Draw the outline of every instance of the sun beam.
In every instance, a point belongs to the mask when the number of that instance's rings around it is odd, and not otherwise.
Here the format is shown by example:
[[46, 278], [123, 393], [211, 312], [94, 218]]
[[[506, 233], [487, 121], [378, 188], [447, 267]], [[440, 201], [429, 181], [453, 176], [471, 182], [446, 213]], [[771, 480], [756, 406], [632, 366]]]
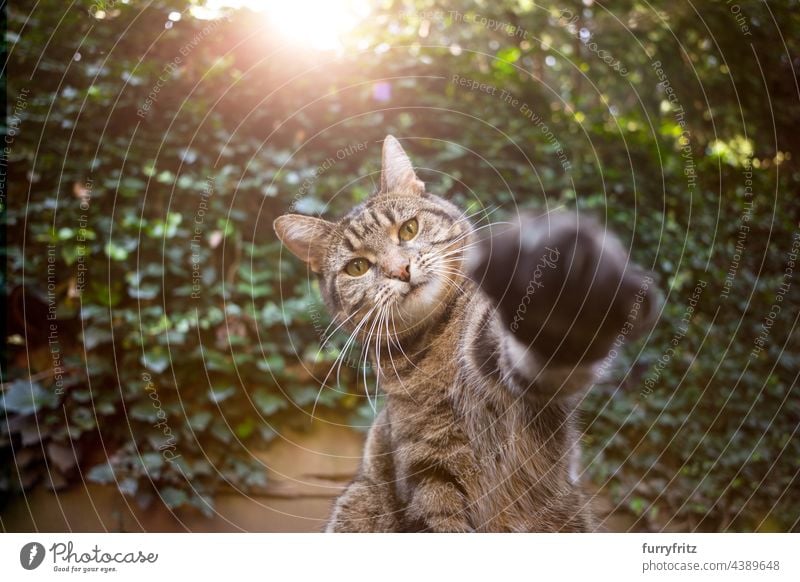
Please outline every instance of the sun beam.
[[319, 50], [330, 50], [342, 48], [342, 38], [355, 27], [357, 23], [369, 14], [370, 6], [368, 0], [274, 0], [270, 1], [256, 0], [209, 0], [203, 8], [204, 13], [211, 14], [218, 13], [227, 8], [247, 8], [260, 13], [270, 20], [278, 31], [293, 43]]

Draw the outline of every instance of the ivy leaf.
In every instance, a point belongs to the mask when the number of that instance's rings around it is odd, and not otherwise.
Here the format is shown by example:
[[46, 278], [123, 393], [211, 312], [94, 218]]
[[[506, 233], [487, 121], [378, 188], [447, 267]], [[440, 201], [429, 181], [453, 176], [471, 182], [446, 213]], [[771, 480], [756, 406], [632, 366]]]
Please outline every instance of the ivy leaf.
[[157, 419], [157, 409], [149, 399], [137, 403], [128, 407], [130, 417], [139, 420], [146, 422], [155, 422]]
[[194, 431], [204, 431], [208, 426], [213, 416], [211, 412], [207, 411], [200, 411], [193, 414], [192, 415], [189, 420], [189, 424]]
[[256, 422], [251, 418], [247, 418], [235, 426], [236, 433], [241, 439], [245, 439], [252, 435], [256, 428]]
[[132, 496], [136, 494], [138, 489], [138, 482], [135, 478], [129, 477], [119, 482], [118, 486], [118, 490], [125, 495], [130, 495]]
[[205, 516], [209, 518], [213, 517], [214, 513], [214, 504], [213, 499], [209, 496], [200, 494], [202, 495], [195, 495], [191, 501], [191, 505], [200, 510], [203, 514]]
[[12, 382], [9, 388], [4, 391], [0, 396], [0, 410], [20, 414], [29, 414], [37, 412], [44, 408], [54, 408], [58, 402], [58, 396], [52, 391], [45, 390], [39, 383], [26, 381], [18, 379]]
[[99, 465], [92, 467], [87, 473], [88, 480], [100, 484], [108, 484], [114, 482], [114, 469], [108, 461]]
[[236, 392], [236, 388], [233, 386], [228, 386], [224, 387], [216, 387], [212, 388], [209, 392], [209, 397], [213, 403], [219, 403], [231, 397]]
[[128, 257], [128, 251], [123, 247], [116, 244], [110, 241], [105, 247], [104, 251], [109, 258], [114, 261], [125, 261]]
[[287, 406], [286, 400], [281, 396], [267, 392], [266, 390], [260, 389], [253, 394], [253, 399], [259, 410], [264, 416], [270, 416]]
[[289, 389], [289, 393], [292, 399], [298, 406], [302, 407], [313, 403], [319, 393], [319, 403], [323, 405], [329, 404], [330, 396], [335, 391], [323, 389], [321, 393], [319, 387], [309, 386], [301, 386], [297, 387], [292, 387]]
[[188, 499], [187, 493], [182, 490], [172, 487], [167, 487], [159, 491], [162, 500], [169, 509], [174, 509], [186, 503]]
[[78, 463], [72, 448], [52, 441], [47, 446], [48, 459], [63, 473], [66, 473]]
[[269, 327], [281, 323], [287, 324], [290, 323], [288, 314], [276, 304], [270, 300], [261, 311], [261, 321], [265, 327]]
[[168, 353], [164, 350], [160, 349], [152, 350], [141, 356], [141, 363], [154, 373], [159, 374], [163, 373], [168, 367], [170, 362]]
[[92, 326], [87, 326], [83, 333], [83, 342], [86, 350], [92, 350], [102, 344], [110, 342], [113, 336], [109, 328], [94, 325]]
[[164, 459], [160, 452], [148, 452], [141, 455], [141, 463], [146, 473], [150, 475], [158, 472], [164, 466]]
[[159, 285], [151, 284], [140, 284], [138, 285], [132, 285], [128, 287], [128, 292], [129, 296], [135, 299], [150, 300], [158, 296], [160, 289]]
[[258, 359], [256, 365], [259, 370], [266, 372], [277, 374], [281, 373], [285, 367], [285, 360], [280, 354], [274, 353], [268, 356], [264, 359]]
[[223, 421], [213, 422], [212, 424], [210, 432], [219, 440], [225, 443], [230, 443], [232, 439], [230, 429]]

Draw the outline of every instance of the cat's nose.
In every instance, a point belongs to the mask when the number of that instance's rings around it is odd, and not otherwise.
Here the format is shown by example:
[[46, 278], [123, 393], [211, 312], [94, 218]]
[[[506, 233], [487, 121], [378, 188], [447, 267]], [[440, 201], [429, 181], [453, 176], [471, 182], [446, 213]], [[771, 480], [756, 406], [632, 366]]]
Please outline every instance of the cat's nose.
[[405, 282], [410, 282], [410, 262], [406, 260], [402, 260], [391, 263], [384, 266], [384, 273], [390, 278], [399, 280]]

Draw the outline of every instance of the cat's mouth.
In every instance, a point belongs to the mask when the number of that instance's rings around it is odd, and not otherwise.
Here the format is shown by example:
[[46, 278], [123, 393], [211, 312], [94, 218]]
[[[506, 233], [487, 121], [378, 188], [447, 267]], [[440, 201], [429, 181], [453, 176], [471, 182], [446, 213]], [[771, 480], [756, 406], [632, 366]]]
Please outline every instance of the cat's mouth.
[[404, 289], [398, 293], [397, 302], [407, 314], [421, 314], [427, 310], [431, 304], [435, 304], [440, 293], [441, 289], [441, 282], [435, 277], [427, 277], [423, 279], [413, 282], [406, 283]]
[[399, 302], [407, 303], [407, 302], [421, 299], [425, 293], [433, 291], [433, 287], [436, 282], [435, 278], [428, 277], [414, 282], [405, 283], [405, 288], [398, 295]]
[[398, 303], [417, 295], [421, 292], [421, 290], [429, 286], [433, 279], [426, 277], [409, 281], [404, 281], [394, 280], [389, 283], [389, 287], [394, 294]]

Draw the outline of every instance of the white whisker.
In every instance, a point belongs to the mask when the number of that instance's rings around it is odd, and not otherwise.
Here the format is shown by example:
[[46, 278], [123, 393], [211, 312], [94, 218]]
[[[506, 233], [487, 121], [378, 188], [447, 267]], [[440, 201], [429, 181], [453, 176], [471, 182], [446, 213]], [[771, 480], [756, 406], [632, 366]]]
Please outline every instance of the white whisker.
[[334, 369], [337, 369], [337, 386], [339, 383], [339, 374], [344, 357], [347, 353], [350, 345], [354, 342], [359, 330], [367, 320], [376, 308], [377, 307], [372, 307], [364, 316], [348, 337], [343, 347], [341, 352], [333, 362], [329, 371], [323, 381], [315, 399], [311, 414], [311, 421], [313, 422], [317, 405], [322, 392], [326, 387], [328, 380]]

